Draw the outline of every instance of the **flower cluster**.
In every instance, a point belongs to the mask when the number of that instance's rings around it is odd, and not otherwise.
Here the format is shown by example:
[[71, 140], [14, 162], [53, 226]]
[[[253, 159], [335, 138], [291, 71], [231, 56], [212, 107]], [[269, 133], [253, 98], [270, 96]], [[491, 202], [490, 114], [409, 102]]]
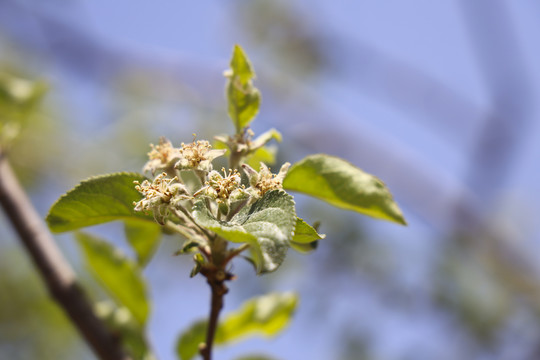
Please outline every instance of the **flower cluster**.
[[211, 150], [211, 146], [209, 142], [205, 140], [201, 141], [197, 141], [190, 144], [186, 144], [182, 143], [180, 151], [181, 155], [180, 160], [176, 163], [175, 168], [181, 170], [186, 170], [191, 169], [208, 172], [212, 170], [212, 161], [216, 158], [225, 154], [226, 150], [224, 149], [219, 149]]
[[271, 190], [282, 189], [282, 184], [284, 179], [291, 164], [287, 162], [288, 163], [283, 164], [278, 174], [276, 175], [272, 174], [269, 168], [263, 163], [261, 164], [259, 172], [256, 171], [247, 164], [241, 165], [249, 178], [250, 187], [247, 190], [252, 197], [256, 199], [260, 198], [267, 192]]
[[[247, 185], [242, 184], [242, 177], [238, 170], [221, 168], [221, 172], [212, 169], [212, 161], [226, 152], [226, 150], [214, 150], [208, 141], [204, 140], [194, 141], [189, 144], [182, 143], [180, 148], [175, 148], [169, 140], [161, 138], [157, 146], [151, 144], [151, 150], [148, 154], [149, 159], [144, 168], [144, 172], [149, 172], [153, 175], [160, 172], [152, 181], [146, 180], [141, 183], [136, 182], [136, 189], [145, 197], [135, 204], [135, 211], [152, 212], [157, 222], [163, 224], [172, 219], [177, 226], [183, 227], [183, 231], [199, 231], [200, 228], [191, 215], [192, 208], [199, 199], [205, 199], [205, 205], [216, 218], [229, 215], [232, 207], [236, 213], [242, 207], [253, 203], [262, 197], [268, 191], [282, 188], [282, 183], [290, 164], [284, 163], [277, 175], [271, 173], [270, 169], [262, 162], [258, 172], [246, 164], [241, 165], [249, 181]], [[188, 186], [182, 181], [186, 171], [191, 171], [195, 173], [195, 178], [200, 180], [199, 186]]]
[[181, 205], [179, 201], [191, 199], [191, 198], [185, 185], [181, 183], [177, 177], [170, 179], [166, 178], [167, 174], [165, 173], [160, 173], [151, 184], [148, 180], [144, 180], [141, 184], [137, 180], [135, 188], [146, 197], [135, 203], [134, 211], [153, 211], [154, 217], [158, 223], [163, 224], [166, 217], [168, 216], [170, 207], [174, 208]]
[[157, 171], [169, 172], [180, 159], [181, 155], [182, 155], [180, 149], [174, 148], [169, 140], [163, 137], [161, 137], [157, 146], [150, 144], [152, 150], [148, 154], [149, 160], [143, 168], [143, 172], [151, 172], [153, 176]]
[[208, 141], [195, 141], [188, 144], [182, 143], [180, 148], [175, 148], [170, 141], [163, 137], [161, 137], [158, 146], [151, 144], [152, 150], [148, 153], [149, 161], [144, 165], [143, 172], [151, 172], [153, 176], [157, 171], [161, 171], [171, 174], [173, 169], [184, 170], [198, 170], [208, 172], [212, 170], [211, 162], [216, 158], [223, 155], [226, 151], [225, 149], [218, 149], [212, 150]]
[[237, 170], [229, 170], [228, 176], [226, 170], [222, 167], [223, 176], [218, 172], [214, 170], [208, 174], [208, 179], [205, 183], [205, 186], [198, 191], [194, 196], [201, 194], [212, 199], [217, 201], [219, 203], [223, 203], [230, 200], [235, 201], [241, 200], [243, 198], [247, 197], [244, 190], [245, 186], [241, 185], [241, 176]]

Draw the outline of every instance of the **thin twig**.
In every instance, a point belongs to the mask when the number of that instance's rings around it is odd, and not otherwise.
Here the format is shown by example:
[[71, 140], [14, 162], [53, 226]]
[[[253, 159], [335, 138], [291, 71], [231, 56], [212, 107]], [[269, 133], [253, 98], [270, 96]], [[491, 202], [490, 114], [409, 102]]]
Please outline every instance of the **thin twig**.
[[213, 237], [206, 229], [199, 225], [191, 215], [186, 209], [182, 207], [177, 207], [179, 208], [173, 208], [172, 210], [175, 215], [180, 218], [180, 214], [182, 214], [194, 225], [209, 239]]
[[0, 151], [0, 204], [19, 235], [20, 239], [26, 248], [46, 285], [51, 295], [62, 308], [85, 339], [98, 358], [105, 360], [126, 360], [130, 359], [124, 352], [118, 338], [112, 334], [95, 314], [91, 304], [77, 282], [74, 272], [59, 250], [44, 223], [32, 205], [13, 172], [4, 154]]
[[229, 291], [225, 284], [225, 281], [233, 279], [233, 275], [221, 269], [212, 266], [210, 267], [203, 267], [200, 273], [206, 277], [211, 289], [211, 306], [205, 343], [200, 345], [200, 353], [204, 360], [212, 360], [212, 350], [215, 336], [218, 326], [219, 315], [223, 307], [224, 299], [224, 295]]
[[233, 250], [231, 250], [227, 256], [224, 261], [223, 266], [226, 266], [233, 258], [237, 256], [244, 251], [250, 247], [250, 244], [246, 243], [245, 243]]

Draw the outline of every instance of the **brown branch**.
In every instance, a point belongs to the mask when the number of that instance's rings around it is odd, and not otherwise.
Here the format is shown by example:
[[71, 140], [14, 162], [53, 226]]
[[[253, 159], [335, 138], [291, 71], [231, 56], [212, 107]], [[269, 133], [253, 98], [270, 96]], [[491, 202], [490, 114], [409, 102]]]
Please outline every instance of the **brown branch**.
[[123, 351], [118, 338], [112, 334], [95, 314], [91, 304], [78, 284], [74, 272], [61, 253], [44, 223], [32, 205], [25, 192], [20, 185], [9, 164], [5, 155], [0, 150], [0, 203], [34, 262], [51, 295], [63, 309], [97, 356], [103, 360], [126, 360], [130, 359]]
[[212, 265], [201, 268], [201, 274], [206, 277], [211, 289], [211, 306], [205, 343], [200, 345], [200, 353], [204, 360], [212, 360], [212, 351], [216, 330], [217, 332], [219, 315], [223, 307], [224, 297], [228, 290], [228, 289], [224, 282], [234, 278], [233, 275]]

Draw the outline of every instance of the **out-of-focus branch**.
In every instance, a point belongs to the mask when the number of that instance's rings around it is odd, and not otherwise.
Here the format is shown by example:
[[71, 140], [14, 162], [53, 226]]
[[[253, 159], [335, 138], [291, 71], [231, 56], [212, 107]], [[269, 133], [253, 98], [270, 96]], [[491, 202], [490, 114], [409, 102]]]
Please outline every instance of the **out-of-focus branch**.
[[[513, 23], [507, 2], [496, 0], [467, 1], [461, 0], [459, 4], [474, 45], [474, 49], [491, 98], [491, 108], [484, 116], [483, 126], [473, 149], [469, 167], [467, 181], [481, 199], [486, 209], [490, 208], [496, 194], [512, 174], [512, 167], [515, 163], [515, 158], [531, 124], [531, 102], [535, 96], [530, 81], [531, 75], [528, 70], [519, 45], [516, 27]], [[458, 215], [458, 222], [465, 217]]]
[[96, 316], [89, 301], [78, 284], [74, 272], [59, 250], [43, 221], [35, 210], [11, 169], [5, 154], [0, 151], [0, 204], [19, 235], [22, 242], [26, 248], [52, 296], [63, 309], [97, 356], [103, 360], [126, 360], [130, 359], [124, 352], [119, 341]]

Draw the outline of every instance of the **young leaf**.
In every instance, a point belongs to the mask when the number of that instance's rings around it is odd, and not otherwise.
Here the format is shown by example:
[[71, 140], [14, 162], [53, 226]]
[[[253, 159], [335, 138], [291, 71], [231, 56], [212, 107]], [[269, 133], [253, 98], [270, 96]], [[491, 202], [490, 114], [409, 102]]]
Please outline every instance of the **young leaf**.
[[151, 258], [159, 245], [161, 238], [162, 228], [159, 224], [146, 221], [134, 220], [126, 220], [124, 224], [124, 228], [127, 239], [136, 254], [138, 263], [141, 266], [145, 266]]
[[323, 154], [315, 154], [307, 157], [292, 166], [289, 170], [282, 185], [286, 189], [301, 192], [318, 198], [338, 207], [355, 211], [376, 218], [383, 219], [406, 225], [406, 222], [399, 207], [394, 201], [391, 194], [382, 181], [358, 168], [346, 161], [339, 158]]
[[232, 58], [230, 64], [231, 69], [225, 73], [228, 78], [226, 89], [228, 104], [228, 112], [230, 117], [235, 125], [238, 134], [252, 121], [259, 111], [261, 97], [259, 91], [253, 85], [251, 80], [256, 77], [250, 62], [242, 48], [237, 44], [234, 49]]
[[298, 243], [310, 243], [317, 240], [324, 239], [327, 235], [320, 234], [311, 226], [302, 219], [297, 217], [294, 234], [292, 241]]
[[76, 233], [76, 237], [81, 247], [88, 267], [105, 289], [118, 304], [126, 307], [141, 326], [144, 326], [148, 317], [150, 307], [147, 299], [145, 282], [137, 265], [126, 257], [110, 244], [99, 238], [83, 233]]
[[[224, 345], [245, 338], [258, 335], [268, 337], [275, 336], [287, 326], [298, 303], [298, 299], [297, 295], [290, 293], [273, 293], [246, 301], [240, 309], [226, 316], [219, 324], [216, 332], [214, 345]], [[205, 341], [205, 337], [207, 326], [207, 321], [198, 321], [180, 336], [177, 345], [177, 353], [181, 360], [190, 360], [198, 354], [198, 348], [199, 344]]]
[[318, 241], [314, 241], [310, 243], [303, 243], [291, 242], [290, 247], [291, 245], [291, 248], [300, 253], [305, 254], [311, 253], [313, 251], [318, 247]]
[[139, 212], [135, 212], [133, 202], [139, 200], [141, 196], [134, 186], [133, 182], [138, 181], [142, 182], [145, 178], [140, 174], [134, 173], [115, 173], [91, 178], [82, 182], [57, 200], [52, 206], [46, 219], [50, 229], [55, 232], [62, 232], [116, 220], [123, 220], [137, 218], [154, 222], [152, 216]]
[[316, 229], [308, 224], [304, 220], [297, 218], [295, 230], [293, 238], [290, 244], [291, 248], [299, 252], [304, 254], [309, 253], [316, 249], [318, 244], [318, 240], [324, 239], [326, 235], [318, 233]]
[[217, 220], [208, 210], [203, 200], [195, 203], [193, 216], [200, 225], [212, 231], [229, 241], [239, 243], [248, 243], [259, 274], [276, 270], [283, 261], [286, 255], [296, 222], [294, 203], [292, 197], [283, 191], [275, 190], [268, 192], [251, 206], [246, 206], [228, 222]]

